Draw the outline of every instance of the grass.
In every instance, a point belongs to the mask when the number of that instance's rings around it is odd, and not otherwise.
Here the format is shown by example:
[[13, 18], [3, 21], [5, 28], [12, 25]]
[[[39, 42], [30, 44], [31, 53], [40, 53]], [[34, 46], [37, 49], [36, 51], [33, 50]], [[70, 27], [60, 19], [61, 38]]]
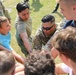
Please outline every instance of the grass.
[[[32, 23], [33, 27], [32, 36], [34, 36], [34, 33], [35, 35], [37, 29], [40, 27], [41, 23], [41, 19], [44, 15], [49, 14], [51, 14], [55, 16], [56, 22], [56, 23], [60, 22], [60, 21], [63, 17], [61, 13], [60, 15], [60, 9], [58, 9], [58, 12], [53, 14], [51, 13], [53, 10], [55, 6], [56, 2], [53, 0], [29, 0], [30, 8], [30, 12], [32, 19], [33, 25]], [[11, 37], [12, 35], [11, 45], [16, 52], [23, 56], [24, 56], [20, 50], [20, 48], [17, 44], [15, 37], [15, 31], [14, 24], [17, 14], [16, 9], [15, 8], [17, 3], [22, 1], [24, 0], [4, 0], [4, 2], [3, 3], [8, 10], [10, 14], [11, 18]], [[56, 61], [58, 64], [60, 62], [59, 58], [57, 58]]]

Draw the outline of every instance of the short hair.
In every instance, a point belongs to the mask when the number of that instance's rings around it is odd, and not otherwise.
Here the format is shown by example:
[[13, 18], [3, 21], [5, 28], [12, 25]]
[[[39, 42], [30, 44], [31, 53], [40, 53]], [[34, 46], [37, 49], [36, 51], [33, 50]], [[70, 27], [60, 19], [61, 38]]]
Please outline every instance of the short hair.
[[55, 75], [55, 64], [50, 54], [42, 54], [38, 52], [34, 52], [36, 53], [33, 53], [27, 57], [26, 61], [24, 62], [26, 62], [25, 65], [25, 69], [24, 72], [25, 70], [25, 75]]
[[56, 50], [60, 51], [58, 52], [60, 53], [71, 59], [72, 61], [76, 62], [76, 28], [72, 27], [67, 27], [67, 28], [62, 30], [55, 35], [53, 36], [51, 44], [52, 44], [52, 46], [56, 48]]
[[71, 1], [76, 2], [76, 0], [58, 0], [58, 2], [64, 1], [65, 2], [73, 2]]
[[0, 75], [2, 75], [10, 71], [11, 68], [12, 70], [12, 68], [15, 64], [15, 60], [13, 55], [12, 52], [6, 51], [7, 50], [4, 50], [0, 51]]
[[54, 23], [55, 21], [55, 19], [53, 15], [48, 14], [44, 16], [41, 20], [43, 23], [48, 22]]
[[2, 27], [2, 23], [8, 21], [8, 19], [4, 16], [0, 16], [0, 29]]
[[69, 5], [75, 5], [76, 4], [76, 0], [58, 0], [59, 3], [62, 2], [66, 3], [64, 4], [68, 6]]
[[27, 8], [29, 9], [29, 4], [26, 2], [21, 2], [19, 3], [18, 3], [16, 7], [17, 11], [18, 13], [19, 11], [19, 13]]

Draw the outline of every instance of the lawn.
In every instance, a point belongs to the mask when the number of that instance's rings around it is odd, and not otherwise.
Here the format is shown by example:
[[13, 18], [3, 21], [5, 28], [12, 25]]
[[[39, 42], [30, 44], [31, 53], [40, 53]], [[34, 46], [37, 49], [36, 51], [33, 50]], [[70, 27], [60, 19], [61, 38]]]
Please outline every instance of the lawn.
[[[51, 14], [55, 16], [56, 22], [56, 23], [60, 22], [63, 17], [61, 13], [60, 15], [60, 10], [59, 8], [57, 13], [52, 13], [54, 14], [51, 13], [53, 10], [55, 6], [56, 2], [53, 0], [29, 0], [30, 8], [30, 13], [32, 18], [33, 24], [33, 28], [32, 35], [33, 37], [35, 33], [38, 28], [40, 27], [41, 23], [41, 19], [44, 15], [49, 14]], [[16, 52], [23, 56], [24, 56], [21, 52], [19, 46], [17, 44], [15, 37], [15, 31], [14, 24], [17, 14], [16, 9], [15, 8], [17, 3], [22, 1], [24, 0], [4, 0], [4, 2], [3, 3], [8, 10], [11, 17], [11, 37], [12, 35], [11, 45]], [[56, 61], [58, 63], [61, 61], [57, 58]]]

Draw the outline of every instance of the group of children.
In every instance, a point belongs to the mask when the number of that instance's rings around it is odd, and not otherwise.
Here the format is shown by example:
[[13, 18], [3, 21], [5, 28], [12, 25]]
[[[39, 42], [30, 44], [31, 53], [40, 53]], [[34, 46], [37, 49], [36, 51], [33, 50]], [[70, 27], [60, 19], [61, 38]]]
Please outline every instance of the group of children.
[[13, 53], [6, 50], [2, 50], [1, 52], [0, 50], [0, 75], [48, 75], [52, 74], [50, 75], [55, 75], [55, 64], [50, 54], [42, 54], [39, 52], [34, 52], [26, 58], [25, 63], [26, 64], [22, 65], [18, 63], [16, 63], [14, 56], [15, 55], [11, 54]]

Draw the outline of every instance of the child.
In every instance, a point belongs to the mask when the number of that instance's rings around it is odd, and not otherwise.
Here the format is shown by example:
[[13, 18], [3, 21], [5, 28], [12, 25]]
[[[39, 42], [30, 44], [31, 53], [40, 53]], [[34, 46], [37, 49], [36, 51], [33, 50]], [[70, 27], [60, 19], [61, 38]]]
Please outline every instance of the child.
[[0, 45], [4, 47], [3, 50], [5, 47], [8, 51], [12, 51], [12, 52], [14, 55], [17, 61], [18, 61], [23, 64], [24, 62], [24, 61], [21, 56], [14, 51], [10, 45], [11, 37], [10, 32], [9, 32], [11, 27], [9, 22], [7, 18], [5, 17], [0, 17]]
[[[70, 75], [76, 75], [76, 28], [70, 26], [64, 29], [59, 32], [53, 37], [51, 42], [53, 47], [54, 47], [54, 52], [57, 51], [59, 56], [63, 63], [57, 65], [56, 68], [56, 73], [58, 74], [62, 73], [60, 74], [64, 73], [62, 74], [68, 73]], [[64, 63], [66, 64], [63, 64]]]
[[[20, 72], [22, 72], [22, 70], [21, 71], [15, 68], [17, 68], [18, 67], [19, 68], [20, 67], [22, 69], [21, 66], [23, 65], [19, 66], [15, 67], [17, 66], [15, 66], [16, 64], [15, 65], [15, 60], [13, 54], [10, 52], [5, 50], [1, 50], [3, 51], [0, 51], [0, 75], [17, 75], [19, 74], [20, 75]], [[8, 66], [8, 64], [9, 64], [9, 65]], [[17, 73], [18, 71], [18, 74]], [[21, 73], [21, 75], [22, 75], [22, 74]]]
[[31, 55], [28, 56], [26, 60], [24, 72], [25, 72], [25, 75], [55, 75], [55, 64], [50, 54], [41, 54], [41, 53], [37, 51], [33, 53], [32, 51]]

